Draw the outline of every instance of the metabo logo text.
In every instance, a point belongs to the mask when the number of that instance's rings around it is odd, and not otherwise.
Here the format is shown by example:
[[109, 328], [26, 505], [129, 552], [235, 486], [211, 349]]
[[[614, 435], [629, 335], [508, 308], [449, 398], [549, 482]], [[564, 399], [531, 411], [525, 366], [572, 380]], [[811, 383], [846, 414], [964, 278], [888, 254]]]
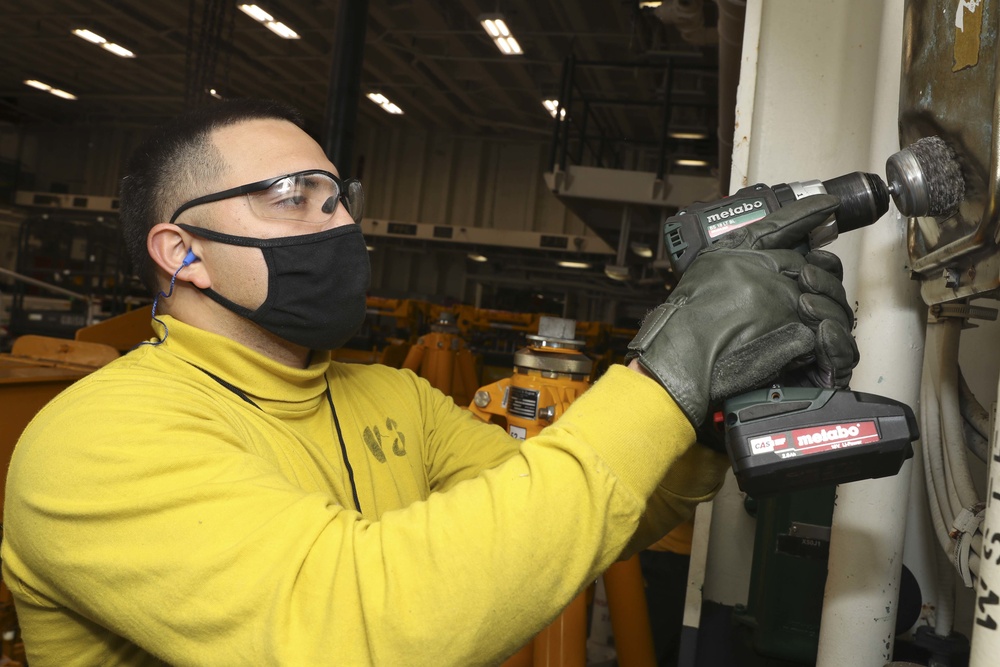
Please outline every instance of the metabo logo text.
[[839, 425], [826, 429], [821, 428], [813, 432], [797, 436], [795, 444], [799, 447], [814, 445], [860, 437], [860, 430], [859, 425], [851, 425], [846, 427], [843, 425]]
[[763, 208], [764, 204], [763, 200], [752, 200], [731, 207], [727, 209], [721, 210], [715, 213], [708, 215], [707, 222], [715, 222], [733, 217], [759, 209]]

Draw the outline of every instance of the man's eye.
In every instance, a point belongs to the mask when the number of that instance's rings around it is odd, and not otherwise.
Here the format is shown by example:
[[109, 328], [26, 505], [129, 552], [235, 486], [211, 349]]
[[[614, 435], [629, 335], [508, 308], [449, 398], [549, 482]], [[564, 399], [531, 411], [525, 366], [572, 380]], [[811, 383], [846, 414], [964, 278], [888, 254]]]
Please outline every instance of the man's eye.
[[295, 195], [293, 196], [289, 196], [277, 201], [274, 205], [282, 208], [301, 207], [306, 203], [307, 199], [304, 195]]

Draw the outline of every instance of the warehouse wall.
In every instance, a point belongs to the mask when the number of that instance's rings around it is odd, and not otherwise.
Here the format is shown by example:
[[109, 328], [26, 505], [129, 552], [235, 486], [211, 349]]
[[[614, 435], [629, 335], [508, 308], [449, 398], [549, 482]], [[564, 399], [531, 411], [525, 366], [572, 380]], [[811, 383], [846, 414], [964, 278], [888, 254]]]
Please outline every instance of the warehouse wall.
[[548, 150], [548, 142], [485, 141], [473, 138], [368, 125], [360, 132], [355, 149], [357, 164], [355, 170], [365, 182], [370, 216], [437, 224], [585, 235], [588, 231], [581, 221], [544, 188], [542, 181]]
[[137, 129], [100, 127], [71, 127], [48, 125], [29, 125], [20, 127], [0, 124], [0, 161], [9, 161], [17, 165], [19, 188], [29, 190], [67, 192], [77, 194], [112, 196], [117, 194], [119, 177], [128, 156], [141, 139], [143, 133]]
[[[592, 236], [592, 232], [545, 188], [542, 178], [548, 156], [548, 140], [530, 142], [490, 141], [421, 130], [408, 126], [405, 121], [376, 123], [361, 117], [356, 140], [354, 174], [362, 177], [366, 190], [366, 216], [407, 222]], [[108, 196], [116, 195], [126, 160], [144, 136], [138, 128], [29, 126], [0, 125], [0, 164], [14, 165], [19, 189]], [[372, 256], [374, 292], [390, 295], [415, 295], [472, 302], [476, 285], [467, 279], [465, 253], [437, 246], [404, 248], [377, 247]]]

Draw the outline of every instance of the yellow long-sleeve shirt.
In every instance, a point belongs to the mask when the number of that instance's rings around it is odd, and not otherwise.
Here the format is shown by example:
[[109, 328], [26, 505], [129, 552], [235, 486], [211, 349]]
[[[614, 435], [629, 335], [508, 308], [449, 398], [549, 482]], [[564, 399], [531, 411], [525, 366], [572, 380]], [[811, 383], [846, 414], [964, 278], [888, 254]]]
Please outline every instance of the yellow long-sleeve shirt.
[[689, 515], [692, 505], [713, 493], [726, 460], [698, 446], [682, 413], [655, 382], [620, 367], [613, 369], [541, 435], [519, 444], [498, 427], [481, 423], [409, 371], [316, 361], [303, 370], [284, 366], [220, 337], [165, 317], [170, 333], [163, 345], [141, 347], [70, 387], [38, 414], [17, 445], [9, 471], [4, 519], [3, 576], [14, 595], [31, 667], [168, 663], [178, 665], [464, 665], [497, 663], [546, 625], [577, 592], [625, 551], [647, 545]]

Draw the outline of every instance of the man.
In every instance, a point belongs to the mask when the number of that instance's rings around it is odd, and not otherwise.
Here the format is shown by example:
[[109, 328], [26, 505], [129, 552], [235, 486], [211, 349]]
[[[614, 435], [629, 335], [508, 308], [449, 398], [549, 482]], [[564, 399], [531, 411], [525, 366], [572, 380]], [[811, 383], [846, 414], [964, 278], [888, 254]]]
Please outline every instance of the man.
[[499, 663], [546, 625], [578, 592], [614, 561], [654, 542], [717, 490], [727, 461], [696, 442], [694, 434], [720, 393], [767, 381], [784, 367], [797, 366], [844, 385], [857, 358], [849, 332], [851, 314], [838, 278], [836, 257], [806, 258], [794, 251], [761, 249], [797, 242], [836, 207], [835, 198], [814, 198], [726, 249], [698, 258], [669, 301], [651, 314], [633, 345], [634, 362], [610, 369], [557, 423], [523, 444], [474, 418], [413, 374], [384, 367], [331, 364], [329, 352], [346, 341], [362, 322], [369, 268], [359, 227], [363, 197], [358, 183], [343, 182], [318, 145], [301, 128], [295, 113], [275, 103], [232, 100], [180, 118], [138, 150], [121, 188], [122, 226], [136, 267], [160, 294], [155, 338], [71, 387], [47, 406], [23, 434], [12, 461], [7, 482], [3, 574], [15, 597], [31, 666], [112, 664], [462, 665]]

